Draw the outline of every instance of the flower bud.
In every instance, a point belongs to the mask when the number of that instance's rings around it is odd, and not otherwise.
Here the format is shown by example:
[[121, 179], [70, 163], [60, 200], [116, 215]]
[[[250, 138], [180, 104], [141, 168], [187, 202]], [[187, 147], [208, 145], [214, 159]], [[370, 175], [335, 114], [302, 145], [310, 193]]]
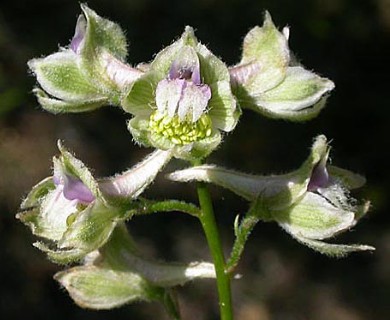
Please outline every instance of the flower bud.
[[266, 116], [273, 118], [278, 118], [295, 121], [301, 121], [310, 119], [316, 116], [325, 104], [324, 95], [335, 87], [333, 82], [305, 69], [292, 60], [288, 45], [289, 31], [287, 27], [280, 33], [273, 23], [270, 14], [266, 12], [263, 26], [253, 28], [246, 36], [244, 40], [242, 58], [239, 64], [229, 69], [232, 81], [232, 87], [241, 107], [252, 109]]
[[215, 278], [214, 264], [203, 262], [196, 262], [188, 264], [157, 262], [145, 259], [136, 249], [135, 245], [124, 224], [119, 223], [108, 243], [99, 250], [90, 253], [84, 261], [84, 265], [71, 268], [56, 274], [54, 278], [63, 285], [77, 304], [83, 307], [94, 309], [109, 309], [140, 300], [163, 300], [167, 288], [183, 284], [198, 278]]

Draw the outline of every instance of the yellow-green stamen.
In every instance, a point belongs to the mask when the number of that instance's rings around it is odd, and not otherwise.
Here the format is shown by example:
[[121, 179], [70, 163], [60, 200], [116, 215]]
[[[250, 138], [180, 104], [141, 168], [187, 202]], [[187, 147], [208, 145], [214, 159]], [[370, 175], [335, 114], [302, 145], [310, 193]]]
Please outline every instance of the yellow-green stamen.
[[158, 134], [163, 136], [168, 139], [175, 144], [179, 145], [183, 145], [200, 140], [211, 136], [212, 130], [212, 123], [210, 117], [206, 114], [204, 114], [195, 122], [186, 119], [181, 121], [177, 115], [170, 117], [166, 114], [163, 114], [158, 111], [156, 111], [151, 114], [149, 122], [149, 126], [151, 130]]

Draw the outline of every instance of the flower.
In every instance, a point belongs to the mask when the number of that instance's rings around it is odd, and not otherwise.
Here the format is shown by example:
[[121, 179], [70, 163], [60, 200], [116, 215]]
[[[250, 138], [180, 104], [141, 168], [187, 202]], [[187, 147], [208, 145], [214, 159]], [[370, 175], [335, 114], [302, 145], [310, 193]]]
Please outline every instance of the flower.
[[221, 141], [221, 131], [227, 132], [232, 131], [237, 123], [240, 113], [230, 89], [230, 77], [227, 67], [204, 46], [198, 42], [191, 27], [186, 27], [184, 32], [180, 39], [159, 53], [151, 64], [145, 74], [134, 82], [129, 93], [122, 102], [122, 108], [136, 116], [128, 122], [128, 126], [135, 140], [143, 145], [155, 147], [164, 150], [172, 149], [175, 157], [191, 160], [201, 158], [207, 155], [218, 146]]
[[373, 250], [373, 247], [364, 245], [343, 245], [326, 243], [322, 241], [353, 227], [357, 222], [368, 210], [369, 202], [357, 205], [356, 200], [350, 197], [349, 190], [362, 186], [365, 182], [364, 178], [347, 170], [328, 165], [329, 149], [325, 136], [321, 135], [316, 138], [309, 157], [299, 169], [284, 175], [260, 176], [245, 174], [211, 165], [205, 165], [177, 171], [168, 175], [169, 179], [182, 182], [194, 180], [214, 183], [230, 190], [253, 203], [250, 212], [265, 221], [275, 221], [285, 230], [302, 243], [324, 254], [340, 256], [352, 251], [365, 250]]
[[54, 174], [37, 184], [28, 195], [21, 205], [21, 211], [17, 216], [20, 220], [30, 227], [34, 234], [44, 239], [44, 242], [34, 243], [37, 247], [46, 252], [51, 259], [59, 263], [65, 263], [82, 258], [88, 253], [99, 248], [107, 242], [117, 223], [125, 218], [126, 212], [133, 208], [132, 203], [154, 179], [157, 174], [171, 158], [171, 152], [157, 150], [136, 166], [119, 175], [109, 178], [96, 180], [82, 162], [76, 158], [59, 143], [60, 156], [54, 158]]
[[205, 262], [177, 263], [168, 263], [160, 261], [154, 261], [144, 258], [137, 249], [124, 224], [120, 224], [113, 233], [109, 241], [100, 249], [89, 254], [84, 261], [84, 265], [72, 267], [57, 273], [54, 278], [64, 286], [76, 303], [84, 308], [99, 309], [111, 309], [135, 301], [148, 301], [155, 300], [165, 303], [171, 287], [184, 284], [195, 279], [215, 278], [215, 269], [213, 264]]
[[297, 121], [303, 121], [315, 117], [325, 105], [326, 94], [334, 88], [334, 83], [328, 79], [319, 76], [312, 72], [305, 69], [293, 58], [288, 46], [289, 30], [286, 26], [280, 33], [272, 21], [270, 14], [266, 11], [263, 26], [254, 28], [248, 32], [243, 43], [242, 59], [236, 66], [229, 68], [232, 81], [232, 89], [240, 106], [254, 110], [268, 117]]
[[36, 77], [40, 87], [33, 89], [39, 101], [43, 108], [53, 113], [70, 112], [81, 112], [94, 110], [105, 105], [119, 105], [123, 92], [127, 92], [128, 88], [135, 79], [142, 75], [141, 71], [130, 66], [125, 63], [127, 52], [127, 45], [124, 33], [118, 25], [99, 16], [85, 5], [81, 4], [83, 14], [78, 17], [74, 36], [68, 47], [62, 48], [57, 52], [46, 57], [33, 59], [28, 62], [28, 66]]

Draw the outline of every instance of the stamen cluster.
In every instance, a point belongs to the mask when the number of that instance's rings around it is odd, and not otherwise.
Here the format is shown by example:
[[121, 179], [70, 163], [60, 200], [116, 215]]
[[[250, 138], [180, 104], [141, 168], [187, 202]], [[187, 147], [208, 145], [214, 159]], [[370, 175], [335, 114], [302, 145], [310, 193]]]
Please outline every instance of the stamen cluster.
[[150, 129], [156, 133], [161, 135], [168, 139], [176, 145], [185, 145], [211, 136], [212, 130], [212, 122], [210, 118], [207, 114], [203, 114], [196, 122], [193, 122], [189, 119], [180, 120], [178, 115], [174, 115], [173, 117], [169, 117], [166, 112], [162, 113], [157, 110], [152, 113], [150, 117], [149, 124]]

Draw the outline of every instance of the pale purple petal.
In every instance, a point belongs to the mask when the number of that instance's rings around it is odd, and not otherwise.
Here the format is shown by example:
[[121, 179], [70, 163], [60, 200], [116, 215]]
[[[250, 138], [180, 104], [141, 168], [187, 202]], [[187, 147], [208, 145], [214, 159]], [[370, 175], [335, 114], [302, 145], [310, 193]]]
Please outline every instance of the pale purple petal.
[[56, 186], [60, 185], [61, 184], [61, 180], [60, 178], [56, 173], [55, 171], [53, 178], [53, 182], [55, 185]]
[[168, 77], [171, 80], [180, 78], [181, 75], [180, 70], [181, 72], [181, 67], [177, 61], [176, 60], [172, 62], [169, 72]]
[[255, 62], [251, 62], [246, 64], [230, 68], [229, 67], [230, 78], [231, 84], [234, 86], [241, 85], [247, 83], [249, 79], [259, 72], [261, 68], [259, 64]]
[[172, 80], [168, 80], [164, 79], [158, 83], [156, 90], [156, 103], [158, 111], [162, 113], [167, 112], [169, 117], [173, 117], [177, 109], [178, 104], [182, 96], [183, 91], [187, 85], [185, 80], [179, 79]]
[[178, 110], [178, 115], [180, 120], [184, 120], [187, 115], [188, 114], [192, 115], [191, 120], [192, 122], [196, 122], [204, 112], [207, 108], [208, 102], [211, 97], [211, 91], [209, 87], [205, 85], [198, 86], [194, 84], [189, 84], [185, 89], [179, 103]]
[[197, 65], [193, 70], [192, 74], [191, 79], [194, 84], [199, 85], [201, 84], [200, 71], [200, 69], [199, 60]]
[[71, 41], [70, 46], [71, 50], [73, 51], [77, 54], [79, 54], [80, 50], [80, 45], [84, 39], [86, 33], [87, 23], [86, 18], [82, 15], [81, 14], [78, 18], [76, 26], [75, 33]]
[[320, 163], [319, 163], [313, 169], [307, 189], [309, 191], [315, 191], [320, 188], [324, 188], [328, 186], [329, 182], [329, 175], [326, 166]]
[[191, 80], [195, 84], [200, 84], [200, 66], [199, 59], [195, 51], [192, 47], [186, 46], [181, 49], [174, 61], [172, 63], [170, 68], [168, 77], [170, 80], [177, 79]]
[[86, 204], [90, 203], [95, 200], [95, 197], [85, 184], [80, 180], [76, 178], [66, 175], [64, 177], [64, 188], [63, 193], [65, 198], [69, 200], [78, 200], [78, 201]]

